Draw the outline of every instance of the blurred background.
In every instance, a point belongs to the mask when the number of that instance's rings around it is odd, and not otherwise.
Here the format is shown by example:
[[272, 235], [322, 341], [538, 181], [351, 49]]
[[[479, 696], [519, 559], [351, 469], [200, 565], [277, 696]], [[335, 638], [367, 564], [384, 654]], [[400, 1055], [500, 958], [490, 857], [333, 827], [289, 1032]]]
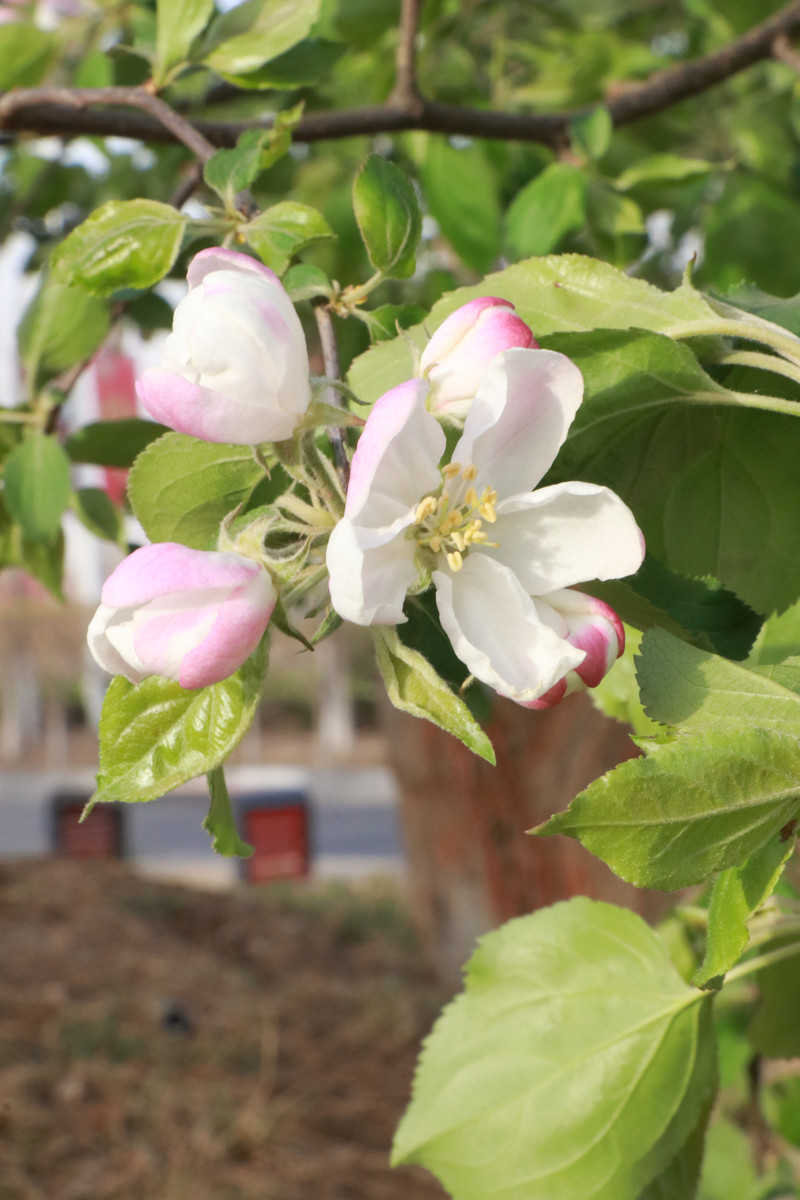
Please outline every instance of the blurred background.
[[[387, 1170], [390, 1136], [407, 1100], [417, 1049], [480, 934], [509, 918], [578, 892], [627, 904], [656, 920], [669, 898], [630, 889], [572, 841], [523, 836], [598, 775], [634, 752], [627, 724], [608, 719], [583, 695], [536, 715], [497, 701], [483, 714], [499, 757], [495, 771], [437, 729], [391, 710], [375, 672], [369, 637], [352, 628], [309, 653], [276, 635], [264, 701], [228, 772], [240, 832], [256, 849], [245, 863], [215, 857], [201, 823], [207, 807], [202, 780], [150, 805], [109, 806], [78, 822], [97, 764], [96, 731], [106, 680], [87, 654], [84, 633], [106, 575], [142, 534], [125, 503], [125, 468], [75, 463], [73, 487], [106, 493], [101, 511], [73, 505], [49, 544], [32, 540], [0, 504], [0, 1200], [411, 1200], [444, 1195], [423, 1172]], [[351, 208], [352, 179], [368, 151], [389, 156], [413, 178], [425, 216], [414, 277], [384, 284], [374, 320], [335, 323], [344, 368], [376, 338], [419, 321], [442, 294], [530, 255], [586, 253], [664, 288], [676, 287], [690, 262], [698, 286], [759, 304], [758, 288], [786, 298], [800, 291], [800, 55], [785, 35], [706, 92], [663, 105], [641, 120], [612, 129], [599, 107], [660, 71], [724, 51], [781, 8], [772, 0], [542, 0], [425, 0], [416, 41], [419, 88], [437, 102], [521, 113], [581, 110], [590, 117], [556, 145], [410, 131], [296, 142], [256, 181], [254, 199], [263, 209], [288, 197], [320, 208], [336, 237], [304, 250], [304, 260], [346, 286], [371, 273]], [[186, 253], [154, 293], [124, 297], [124, 307], [83, 297], [70, 328], [36, 344], [37, 301], [53, 247], [103, 201], [136, 196], [179, 203], [197, 217], [208, 203], [185, 148], [135, 137], [56, 135], [34, 125], [0, 134], [0, 406], [10, 411], [43, 386], [60, 391], [59, 440], [95, 422], [136, 416], [135, 378], [158, 357], [184, 284]], [[303, 70], [264, 71], [258, 83], [192, 71], [170, 86], [170, 103], [199, 119], [234, 120], [283, 112], [302, 100], [308, 113], [386, 102], [395, 84], [400, 0], [316, 0]], [[148, 78], [156, 0], [8, 0], [0, 5], [0, 87], [137, 85]], [[756, 1171], [734, 1127], [722, 1126], [703, 1200], [753, 1200]], [[309, 305], [300, 304], [317, 370], [322, 370]], [[15, 425], [0, 421], [3, 450], [15, 443]], [[733, 1031], [725, 1070], [741, 1069]]]

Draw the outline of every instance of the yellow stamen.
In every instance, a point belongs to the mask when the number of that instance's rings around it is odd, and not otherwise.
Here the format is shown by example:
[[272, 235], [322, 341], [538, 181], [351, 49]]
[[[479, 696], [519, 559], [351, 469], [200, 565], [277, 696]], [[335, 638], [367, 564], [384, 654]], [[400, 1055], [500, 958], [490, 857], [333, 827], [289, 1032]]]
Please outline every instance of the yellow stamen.
[[463, 558], [461, 552], [457, 550], [447, 553], [447, 562], [451, 569], [455, 572], [459, 571], [463, 565]]
[[461, 464], [457, 462], [452, 462], [443, 468], [442, 474], [447, 481], [454, 478], [461, 473]]
[[477, 476], [478, 471], [476, 466], [474, 464], [470, 464], [462, 470], [462, 478], [466, 481], [473, 481]]
[[494, 506], [491, 502], [485, 501], [479, 507], [480, 516], [489, 523], [495, 523], [497, 519], [497, 513]]
[[467, 539], [457, 530], [452, 530], [451, 539], [458, 551], [463, 553], [467, 547]]
[[437, 498], [429, 496], [423, 499], [418, 505], [415, 514], [415, 523], [420, 523], [436, 512], [438, 503]]
[[476, 508], [479, 503], [478, 495], [474, 487], [470, 487], [467, 491], [463, 502], [470, 508]]
[[441, 536], [435, 535], [429, 539], [428, 544], [431, 550], [435, 553], [440, 553], [442, 541]]

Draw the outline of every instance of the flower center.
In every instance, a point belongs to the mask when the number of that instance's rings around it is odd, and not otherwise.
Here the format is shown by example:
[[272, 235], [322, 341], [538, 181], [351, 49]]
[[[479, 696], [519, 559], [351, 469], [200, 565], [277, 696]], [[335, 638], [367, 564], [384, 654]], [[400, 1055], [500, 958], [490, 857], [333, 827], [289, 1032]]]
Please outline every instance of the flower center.
[[416, 509], [413, 535], [419, 546], [437, 554], [444, 554], [452, 571], [460, 571], [465, 556], [473, 545], [497, 546], [497, 542], [489, 542], [487, 533], [483, 527], [484, 522], [492, 525], [496, 520], [497, 491], [486, 486], [480, 497], [472, 484], [477, 475], [477, 468], [471, 464], [463, 467], [460, 463], [455, 462], [447, 465], [442, 471], [444, 483], [439, 495], [430, 494], [422, 499]]

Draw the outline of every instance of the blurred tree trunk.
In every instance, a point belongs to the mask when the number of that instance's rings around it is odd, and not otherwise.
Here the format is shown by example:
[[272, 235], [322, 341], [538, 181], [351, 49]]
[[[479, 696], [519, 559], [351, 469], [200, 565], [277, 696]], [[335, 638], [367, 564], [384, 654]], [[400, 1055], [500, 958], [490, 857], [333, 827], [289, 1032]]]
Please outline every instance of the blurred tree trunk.
[[412, 903], [425, 946], [444, 977], [455, 982], [479, 935], [511, 918], [579, 893], [625, 905], [652, 919], [663, 909], [664, 893], [640, 891], [622, 882], [575, 840], [561, 836], [543, 839], [526, 836], [526, 831], [567, 806], [571, 799], [599, 775], [637, 752], [625, 727], [598, 712], [585, 694], [575, 694], [553, 709], [537, 713], [498, 699], [488, 732], [497, 753], [497, 766], [493, 768], [435, 726], [392, 709], [386, 716], [391, 760], [400, 784], [402, 821], [410, 868]]

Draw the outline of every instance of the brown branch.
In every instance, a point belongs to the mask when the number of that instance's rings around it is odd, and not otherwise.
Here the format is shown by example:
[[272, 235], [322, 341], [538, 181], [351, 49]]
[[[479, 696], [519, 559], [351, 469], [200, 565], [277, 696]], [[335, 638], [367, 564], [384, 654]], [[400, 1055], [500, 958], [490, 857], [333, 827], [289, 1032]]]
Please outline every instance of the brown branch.
[[[325, 304], [315, 304], [313, 308], [321, 344], [326, 377], [335, 380], [341, 379], [341, 371], [337, 343], [330, 310]], [[349, 480], [349, 464], [341, 430], [338, 426], [329, 426], [327, 432], [333, 450], [335, 463], [343, 488], [346, 494]], [[327, 402], [333, 406], [341, 407], [340, 396], [334, 387], [328, 387], [327, 392]]]
[[396, 75], [394, 87], [386, 104], [404, 109], [422, 111], [425, 103], [418, 90], [416, 62], [416, 41], [419, 25], [423, 0], [402, 0], [398, 45], [395, 58]]
[[[204, 161], [217, 146], [233, 146], [244, 129], [268, 127], [271, 120], [232, 122], [199, 119], [190, 123], [154, 96], [135, 88], [78, 89], [36, 88], [7, 92], [0, 100], [0, 131], [23, 131], [72, 137], [81, 135], [133, 137], [146, 141], [181, 141]], [[302, 118], [292, 136], [301, 143], [414, 129], [482, 138], [535, 142], [555, 147], [563, 144], [573, 111], [541, 115], [503, 112], [440, 104], [415, 95], [397, 102], [397, 91], [394, 102], [380, 106], [311, 113]], [[773, 55], [777, 38], [800, 32], [800, 0], [795, 0], [724, 48], [707, 56], [668, 69], [610, 98], [606, 105], [616, 127], [633, 123], [707, 90], [748, 67]], [[404, 27], [398, 77], [414, 83], [413, 59], [408, 58], [413, 21], [418, 15], [419, 0], [408, 0], [403, 9]], [[86, 106], [123, 104], [144, 110], [136, 115], [110, 106], [99, 111]]]
[[[168, 140], [182, 143], [203, 163], [214, 154], [217, 147], [193, 124], [187, 120], [157, 96], [144, 88], [134, 87], [78, 88], [39, 87], [41, 88], [15, 90], [4, 94], [0, 99], [0, 128], [7, 128], [7, 118], [13, 122], [15, 114], [25, 110], [25, 94], [29, 95], [35, 108], [42, 110], [59, 110], [65, 114], [71, 112], [76, 117], [97, 105], [110, 105], [138, 109], [147, 114], [153, 124], [169, 135]], [[124, 133], [120, 136], [138, 136]], [[23, 128], [32, 128], [24, 123]]]

